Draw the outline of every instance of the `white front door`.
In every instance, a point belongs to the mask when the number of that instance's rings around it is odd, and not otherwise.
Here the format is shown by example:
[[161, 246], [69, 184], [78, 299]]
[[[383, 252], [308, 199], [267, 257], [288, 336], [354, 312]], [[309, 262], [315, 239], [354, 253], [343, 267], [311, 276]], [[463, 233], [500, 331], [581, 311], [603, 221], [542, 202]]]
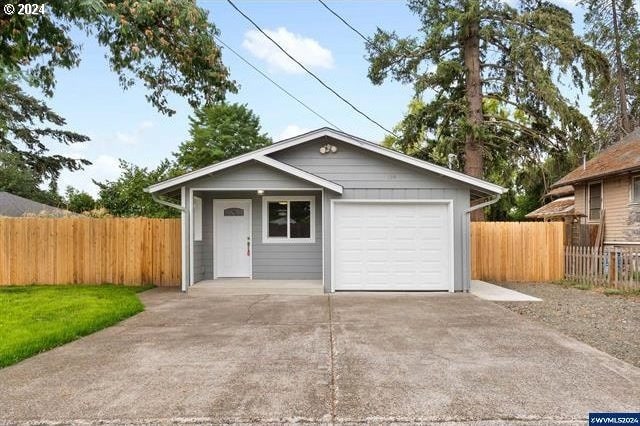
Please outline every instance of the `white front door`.
[[251, 200], [243, 199], [236, 200], [214, 200], [214, 278], [223, 277], [251, 277], [252, 253], [251, 228]]

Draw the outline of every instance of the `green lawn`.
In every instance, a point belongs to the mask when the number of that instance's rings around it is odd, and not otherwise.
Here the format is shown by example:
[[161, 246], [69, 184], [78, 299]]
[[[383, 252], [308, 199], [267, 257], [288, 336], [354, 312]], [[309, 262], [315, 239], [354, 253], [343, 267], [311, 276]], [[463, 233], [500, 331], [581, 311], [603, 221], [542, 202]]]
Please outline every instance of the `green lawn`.
[[38, 353], [66, 343], [114, 324], [144, 310], [143, 306], [136, 294], [151, 287], [127, 287], [110, 285], [90, 286], [69, 286], [22, 286], [0, 287], [0, 368], [13, 364]]

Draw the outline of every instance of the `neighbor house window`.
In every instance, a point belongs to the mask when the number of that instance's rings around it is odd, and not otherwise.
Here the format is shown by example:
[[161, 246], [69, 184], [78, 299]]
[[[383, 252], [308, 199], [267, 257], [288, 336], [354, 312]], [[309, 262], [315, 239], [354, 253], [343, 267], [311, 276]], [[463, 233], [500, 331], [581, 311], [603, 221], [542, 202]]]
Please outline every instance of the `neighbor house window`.
[[631, 190], [632, 202], [635, 203], [640, 203], [640, 176], [634, 176], [632, 179], [632, 186]]
[[193, 229], [194, 241], [202, 241], [202, 199], [198, 197], [193, 197]]
[[589, 206], [589, 220], [595, 221], [600, 219], [601, 214], [602, 202], [602, 182], [592, 183], [588, 185], [589, 192], [588, 196]]
[[300, 242], [315, 242], [314, 230], [315, 206], [314, 197], [301, 197], [297, 196], [279, 197], [273, 197], [263, 197], [263, 242], [267, 243]]

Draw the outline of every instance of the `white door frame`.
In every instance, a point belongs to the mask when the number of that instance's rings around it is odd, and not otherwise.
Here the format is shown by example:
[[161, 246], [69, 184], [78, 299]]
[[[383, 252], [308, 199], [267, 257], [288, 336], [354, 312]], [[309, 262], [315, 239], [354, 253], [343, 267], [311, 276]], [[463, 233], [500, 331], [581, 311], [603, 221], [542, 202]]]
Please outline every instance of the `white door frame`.
[[455, 243], [454, 234], [453, 203], [452, 199], [359, 199], [332, 199], [330, 208], [331, 218], [331, 289], [331, 293], [335, 292], [335, 204], [345, 204], [349, 203], [356, 204], [366, 204], [366, 203], [381, 204], [446, 204], [448, 209], [449, 216], [450, 236], [450, 268], [449, 292], [454, 292], [455, 275], [455, 268], [454, 247]]
[[217, 199], [213, 198], [213, 236], [212, 240], [213, 248], [213, 278], [217, 280], [218, 276], [216, 258], [217, 246], [216, 242], [217, 234], [216, 229], [217, 225], [216, 206], [216, 202], [239, 202], [237, 201], [247, 202], [249, 209], [249, 225], [250, 247], [251, 251], [249, 269], [249, 279], [253, 279], [253, 257], [254, 253], [253, 246], [253, 241], [252, 208], [253, 200], [248, 198], [238, 199]]

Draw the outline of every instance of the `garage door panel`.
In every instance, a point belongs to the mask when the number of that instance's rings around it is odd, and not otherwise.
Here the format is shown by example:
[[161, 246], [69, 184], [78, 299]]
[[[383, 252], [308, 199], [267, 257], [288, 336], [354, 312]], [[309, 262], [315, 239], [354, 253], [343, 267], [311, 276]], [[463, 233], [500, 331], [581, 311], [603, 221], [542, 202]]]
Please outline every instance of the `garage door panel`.
[[450, 214], [448, 204], [416, 203], [383, 203], [373, 201], [364, 203], [335, 203], [334, 208], [334, 244], [333, 249], [334, 289], [339, 290], [449, 290], [451, 285], [451, 243]]

